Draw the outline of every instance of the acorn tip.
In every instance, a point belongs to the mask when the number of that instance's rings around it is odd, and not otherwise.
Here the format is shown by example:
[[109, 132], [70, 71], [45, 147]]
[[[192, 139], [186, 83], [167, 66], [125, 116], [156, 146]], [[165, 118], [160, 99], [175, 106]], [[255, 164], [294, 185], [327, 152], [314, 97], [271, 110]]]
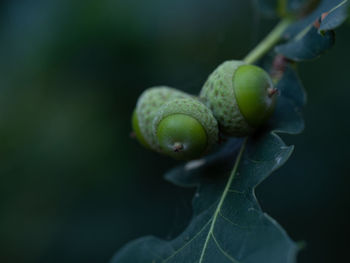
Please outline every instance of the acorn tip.
[[279, 91], [275, 88], [269, 88], [268, 91], [268, 96], [271, 97], [277, 93]]
[[174, 152], [181, 152], [179, 151], [183, 150], [183, 144], [179, 142], [175, 142], [173, 146], [173, 147]]

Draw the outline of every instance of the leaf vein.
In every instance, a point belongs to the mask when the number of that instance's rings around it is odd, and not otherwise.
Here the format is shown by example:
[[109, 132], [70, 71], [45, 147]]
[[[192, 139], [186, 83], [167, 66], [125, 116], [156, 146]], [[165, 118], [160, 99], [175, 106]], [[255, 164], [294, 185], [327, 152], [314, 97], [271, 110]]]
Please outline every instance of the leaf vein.
[[174, 251], [174, 253], [167, 258], [162, 261], [163, 263], [168, 262], [168, 260], [175, 256], [177, 254], [181, 251], [199, 236], [209, 224], [212, 220], [212, 218], [210, 218], [206, 224], [195, 234], [192, 238], [181, 247], [178, 250]]
[[215, 236], [214, 233], [211, 233], [211, 235], [216, 245], [222, 254], [224, 254], [231, 262], [235, 263], [239, 263], [239, 261], [235, 259], [226, 252], [221, 246]]
[[235, 162], [233, 169], [229, 177], [223, 192], [219, 200], [218, 206], [217, 206], [211, 221], [210, 229], [209, 230], [200, 255], [199, 263], [202, 263], [205, 256], [205, 255], [210, 238], [211, 237], [214, 230], [216, 221], [219, 215], [219, 213], [226, 197], [230, 189], [230, 187], [237, 171], [244, 151], [247, 140], [247, 138], [246, 138], [243, 143], [240, 150]]
[[235, 223], [224, 215], [223, 215], [221, 211], [220, 210], [219, 214], [221, 217], [229, 223], [236, 227], [238, 227], [244, 229], [249, 229], [249, 227], [242, 226], [236, 223]]

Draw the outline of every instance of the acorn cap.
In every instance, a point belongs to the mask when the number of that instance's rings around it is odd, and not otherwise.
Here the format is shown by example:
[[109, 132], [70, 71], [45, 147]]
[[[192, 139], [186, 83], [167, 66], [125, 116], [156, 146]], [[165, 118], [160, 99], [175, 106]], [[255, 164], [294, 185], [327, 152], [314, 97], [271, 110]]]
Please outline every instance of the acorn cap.
[[233, 60], [231, 61], [226, 61], [217, 67], [208, 78], [203, 87], [200, 94], [200, 98], [211, 110], [219, 123], [221, 131], [226, 134], [234, 136], [243, 136], [252, 132], [255, 129], [248, 124], [241, 113], [236, 100], [233, 85], [233, 76], [238, 67], [245, 64], [245, 62]]
[[[140, 96], [137, 102], [136, 107], [136, 115], [135, 119], [137, 119], [139, 125], [135, 125], [138, 129], [140, 134], [144, 140], [145, 143], [140, 142], [144, 145], [148, 145], [151, 149], [155, 150], [159, 150], [156, 140], [153, 134], [152, 124], [154, 119], [158, 112], [160, 107], [170, 100], [178, 98], [186, 98], [191, 96], [183, 92], [176, 89], [165, 86], [155, 86], [157, 87], [152, 87], [144, 91]], [[134, 130], [135, 133], [138, 134], [138, 132]]]
[[153, 123], [153, 132], [158, 141], [158, 146], [164, 154], [167, 154], [177, 159], [192, 159], [197, 158], [209, 151], [212, 146], [218, 141], [218, 124], [211, 111], [201, 102], [197, 99], [192, 97], [187, 98], [173, 99], [168, 102], [161, 107]]
[[225, 134], [232, 136], [245, 136], [250, 134], [270, 116], [273, 111], [276, 98], [276, 91], [268, 74], [262, 69], [256, 66], [247, 64], [242, 61], [231, 60], [233, 61], [227, 61], [218, 66], [208, 78], [201, 91], [200, 98], [212, 111], [219, 124], [221, 131]]

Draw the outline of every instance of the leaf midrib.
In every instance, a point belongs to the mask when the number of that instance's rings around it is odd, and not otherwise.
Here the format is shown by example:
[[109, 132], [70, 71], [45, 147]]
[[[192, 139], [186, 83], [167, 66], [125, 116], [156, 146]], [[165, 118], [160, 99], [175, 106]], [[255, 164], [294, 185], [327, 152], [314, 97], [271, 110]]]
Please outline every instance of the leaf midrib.
[[210, 239], [214, 234], [214, 230], [215, 224], [220, 212], [225, 199], [228, 193], [233, 180], [235, 176], [242, 156], [246, 146], [247, 138], [243, 141], [243, 142], [236, 160], [232, 171], [226, 185], [224, 190], [221, 196], [217, 207], [214, 213], [206, 239], [202, 249], [200, 258], [198, 263], [202, 263], [205, 256], [205, 253]]

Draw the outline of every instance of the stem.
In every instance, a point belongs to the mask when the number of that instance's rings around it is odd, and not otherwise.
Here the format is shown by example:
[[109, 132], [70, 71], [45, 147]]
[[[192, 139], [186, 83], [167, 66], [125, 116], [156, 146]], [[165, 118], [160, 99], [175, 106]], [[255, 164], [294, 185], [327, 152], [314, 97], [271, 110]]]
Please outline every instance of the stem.
[[252, 50], [249, 53], [243, 60], [248, 64], [252, 64], [258, 60], [272, 48], [280, 39], [282, 35], [285, 30], [293, 21], [290, 19], [284, 18], [286, 19], [281, 20], [269, 34]]
[[277, 11], [280, 17], [285, 17], [287, 14], [286, 9], [287, 11], [287, 0], [278, 0], [278, 5], [277, 10], [279, 11]]

